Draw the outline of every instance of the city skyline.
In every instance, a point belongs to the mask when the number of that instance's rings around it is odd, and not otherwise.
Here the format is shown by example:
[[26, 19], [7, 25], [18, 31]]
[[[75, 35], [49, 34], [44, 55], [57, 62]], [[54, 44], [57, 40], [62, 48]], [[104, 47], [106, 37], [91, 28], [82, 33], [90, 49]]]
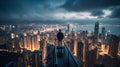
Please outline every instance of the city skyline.
[[[30, 25], [32, 24], [25, 25], [27, 24], [21, 25], [1, 25], [0, 28], [0, 53], [1, 53], [0, 57], [1, 59], [0, 60], [3, 61], [4, 59], [4, 62], [0, 63], [0, 66], [5, 67], [3, 66], [20, 67], [64, 67], [82, 67], [99, 67], [97, 66], [104, 67], [119, 67], [120, 57], [120, 36], [119, 32], [118, 35], [113, 34], [105, 27], [100, 27], [99, 22], [95, 22], [93, 28], [90, 26], [93, 30], [94, 31], [89, 30], [85, 30], [86, 26], [84, 25], [78, 25], [68, 24], [64, 25], [58, 24], [44, 25], [46, 24], [39, 25], [41, 24], [36, 24]], [[76, 26], [80, 27], [84, 26], [83, 29], [78, 28], [76, 27], [79, 30], [74, 30], [75, 27], [74, 26]], [[62, 41], [61, 39], [62, 37]]]
[[0, 62], [0, 67], [120, 67], [120, 14], [120, 0], [0, 0]]

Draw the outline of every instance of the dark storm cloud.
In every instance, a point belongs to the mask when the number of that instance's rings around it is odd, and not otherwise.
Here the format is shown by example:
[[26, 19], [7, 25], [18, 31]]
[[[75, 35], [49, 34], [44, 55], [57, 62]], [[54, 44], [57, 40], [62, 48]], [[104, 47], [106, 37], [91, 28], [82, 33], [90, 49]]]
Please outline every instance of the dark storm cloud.
[[57, 6], [59, 6], [62, 2], [63, 1], [64, 3], [64, 0], [59, 0], [61, 1], [57, 0], [0, 0], [0, 18], [15, 18], [19, 19], [17, 18], [23, 19], [27, 19], [25, 18], [29, 19], [33, 18], [31, 19], [36, 19], [40, 18], [38, 19], [42, 18], [40, 19], [47, 18], [52, 11], [52, 13], [55, 12]]
[[110, 7], [116, 6], [120, 5], [120, 0], [67, 0], [65, 4], [60, 7], [62, 7], [69, 11], [82, 11], [91, 10], [100, 9], [104, 9]]
[[120, 18], [120, 7], [116, 8], [111, 9], [113, 10], [111, 15], [108, 17], [115, 18]]
[[[0, 0], [0, 12], [1, 16], [0, 17], [4, 17], [2, 16], [9, 17], [15, 17], [13, 16], [17, 17], [15, 16], [20, 16], [27, 13], [28, 11], [36, 7], [34, 6], [39, 3], [41, 3], [41, 4], [45, 1], [43, 0]], [[29, 6], [29, 7], [28, 8], [28, 6]]]
[[[104, 14], [103, 10], [111, 10], [112, 12], [111, 16], [108, 16], [111, 18], [119, 17], [119, 9], [117, 8], [113, 8], [117, 6], [118, 8], [120, 5], [120, 0], [0, 0], [0, 24], [2, 20], [2, 22], [4, 22], [9, 23], [10, 21], [10, 23], [15, 22], [15, 23], [20, 22], [18, 23], [23, 22], [52, 22], [50, 23], [55, 22], [59, 22], [57, 21], [62, 22], [62, 21], [64, 22], [68, 22], [74, 20], [78, 21], [78, 20], [82, 22], [84, 22], [80, 20], [82, 19], [75, 19], [81, 17], [82, 18], [87, 16], [88, 15], [84, 13], [85, 12], [87, 12], [91, 14], [89, 15], [93, 17], [95, 16], [99, 17], [96, 19], [100, 19]], [[69, 19], [67, 19], [63, 17], [71, 18]], [[82, 12], [85, 14], [83, 16]], [[76, 17], [74, 18], [70, 19], [72, 18], [70, 17]], [[96, 18], [92, 19], [92, 20], [96, 20], [94, 19]], [[83, 19], [86, 20], [86, 19], [87, 18]], [[107, 17], [103, 17], [106, 18], [107, 18]], [[109, 20], [108, 18], [107, 20]], [[69, 14], [71, 15], [68, 15]], [[81, 15], [78, 15], [79, 14]], [[61, 18], [62, 17], [64, 18]]]
[[[112, 16], [111, 14], [110, 18], [119, 18], [120, 17], [119, 13], [120, 14], [120, 0], [67, 0], [65, 4], [61, 6], [59, 7], [61, 7], [67, 10], [67, 11], [78, 12], [85, 12], [83, 11], [88, 12], [90, 12], [92, 16], [98, 16], [99, 18], [103, 18], [102, 17], [104, 14], [103, 10], [107, 10], [108, 8], [108, 10], [112, 8], [114, 8], [110, 11], [112, 11]], [[119, 8], [115, 8], [118, 7], [119, 7]]]
[[104, 14], [105, 13], [101, 10], [94, 10], [92, 11], [91, 12], [92, 17], [93, 16], [97, 16], [101, 18]]
[[[32, 8], [38, 4], [42, 4], [46, 1], [44, 0], [0, 0], [0, 11], [7, 12], [17, 12], [18, 11], [19, 12], [24, 10], [24, 11], [28, 9]], [[29, 7], [28, 8], [28, 6], [29, 6]], [[27, 8], [26, 9], [26, 7], [27, 7]]]

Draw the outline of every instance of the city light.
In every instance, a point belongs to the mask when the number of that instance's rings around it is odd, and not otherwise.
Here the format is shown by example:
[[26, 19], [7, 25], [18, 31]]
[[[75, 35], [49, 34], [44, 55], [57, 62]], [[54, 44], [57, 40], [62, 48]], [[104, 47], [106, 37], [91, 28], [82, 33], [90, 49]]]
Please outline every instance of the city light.
[[[99, 22], [96, 22], [94, 28], [94, 32], [92, 31], [82, 30], [76, 31], [75, 28], [77, 28], [77, 24], [59, 25], [41, 25], [37, 27], [34, 27], [34, 25], [29, 25], [33, 27], [31, 29], [27, 29], [19, 30], [19, 34], [15, 29], [13, 29], [11, 34], [11, 32], [9, 32], [10, 36], [8, 38], [10, 37], [10, 39], [7, 39], [7, 37], [5, 38], [9, 41], [7, 42], [5, 42], [5, 40], [2, 41], [6, 43], [7, 43], [7, 49], [0, 49], [1, 53], [2, 51], [12, 53], [18, 53], [23, 54], [23, 56], [20, 60], [24, 59], [23, 61], [27, 67], [31, 67], [33, 63], [34, 65], [34, 66], [38, 67], [39, 65], [40, 64], [44, 66], [45, 66], [50, 63], [55, 63], [50, 60], [53, 60], [58, 62], [61, 56], [61, 61], [62, 59], [62, 54], [66, 57], [65, 58], [69, 57], [69, 59], [71, 58], [76, 62], [75, 58], [81, 63], [83, 63], [83, 67], [87, 67], [88, 63], [91, 63], [91, 61], [100, 61], [96, 63], [103, 64], [107, 64], [101, 61], [107, 56], [110, 56], [111, 60], [115, 57], [120, 56], [120, 52], [119, 37], [114, 35], [110, 34], [111, 32], [102, 27], [102, 29], [101, 33], [100, 34], [99, 30], [101, 27], [99, 27]], [[61, 29], [63, 31], [64, 37], [64, 38], [61, 43], [62, 45], [59, 45], [60, 43], [58, 43], [57, 34], [60, 31], [57, 29]], [[85, 26], [85, 27], [90, 25], [82, 25]], [[50, 59], [54, 57], [55, 57], [54, 59]], [[64, 62], [66, 62], [66, 61], [64, 58]], [[63, 52], [61, 53], [63, 54], [59, 53], [59, 52]], [[68, 61], [72, 63], [74, 62]], [[2, 39], [0, 40], [1, 42], [2, 40]], [[93, 65], [91, 64], [90, 64], [91, 66]], [[67, 47], [65, 46], [68, 45]], [[117, 45], [115, 46], [112, 45]], [[70, 54], [69, 52], [70, 50]], [[20, 63], [19, 61], [18, 63]], [[78, 65], [80, 65], [79, 63]], [[73, 28], [75, 29], [72, 29]], [[117, 46], [119, 47], [116, 47]]]

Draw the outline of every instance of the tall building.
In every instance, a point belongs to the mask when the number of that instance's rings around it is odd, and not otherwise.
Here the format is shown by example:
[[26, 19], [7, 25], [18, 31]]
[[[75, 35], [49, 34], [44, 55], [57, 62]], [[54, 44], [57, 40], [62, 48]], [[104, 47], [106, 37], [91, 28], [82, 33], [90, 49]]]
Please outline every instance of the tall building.
[[34, 48], [35, 50], [39, 50], [39, 43], [37, 35], [34, 35]]
[[44, 40], [43, 39], [39, 41], [40, 46], [40, 50], [43, 50]]
[[68, 34], [70, 31], [70, 23], [69, 25], [68, 23], [67, 28]]
[[20, 41], [18, 37], [16, 37], [14, 42], [15, 46], [15, 51], [20, 51], [20, 46], [19, 41]]
[[118, 52], [118, 48], [119, 40], [117, 36], [113, 35], [111, 35], [109, 48], [109, 52], [108, 53], [113, 57], [117, 57]]
[[119, 43], [118, 50], [118, 54], [120, 57], [120, 40], [119, 38]]
[[80, 61], [83, 61], [83, 43], [80, 41], [78, 41], [77, 53], [79, 53], [77, 55], [79, 56], [77, 56]]
[[66, 31], [69, 35], [71, 32], [70, 23], [69, 25], [68, 23], [67, 27], [67, 31]]
[[88, 31], [84, 31], [82, 32], [83, 38], [83, 39], [87, 38], [87, 35]]
[[22, 35], [20, 35], [20, 39], [19, 44], [20, 44], [20, 48], [24, 48], [24, 38], [23, 40], [24, 36]]
[[77, 52], [78, 45], [77, 40], [74, 36], [75, 40], [74, 38], [74, 55], [77, 56], [78, 52], [77, 54], [78, 50]]
[[23, 40], [24, 38], [24, 46], [22, 47], [27, 48], [27, 34], [25, 32], [24, 36]]
[[34, 37], [33, 35], [32, 37], [32, 42], [31, 40], [32, 44], [32, 46], [31, 44], [32, 50], [36, 50], [34, 48], [35, 44], [34, 40], [35, 42]]
[[47, 41], [46, 36], [43, 40], [43, 48], [42, 57], [42, 61], [44, 65], [45, 67], [46, 65], [46, 61], [47, 49], [47, 44], [46, 39]]
[[101, 36], [102, 43], [106, 42], [105, 41], [105, 27], [102, 27]]
[[14, 51], [15, 47], [15, 39], [12, 39], [11, 43], [12, 47], [11, 45], [11, 51]]
[[110, 38], [111, 36], [109, 31], [107, 31], [106, 34], [106, 42], [108, 46], [110, 43]]
[[97, 22], [95, 23], [94, 32], [94, 43], [97, 43], [98, 42], [99, 32], [99, 22]]
[[[75, 42], [73, 38], [71, 40], [70, 38], [70, 48], [71, 52], [75, 53], [74, 52], [74, 42]], [[71, 36], [73, 37], [73, 35]]]
[[32, 40], [31, 42], [32, 38], [31, 40], [31, 35], [28, 35], [27, 38], [27, 46], [28, 50], [32, 50]]
[[97, 49], [98, 48], [94, 48], [94, 49], [87, 52], [86, 54], [86, 58], [85, 67], [94, 67], [94, 65], [96, 62]]
[[32, 61], [32, 67], [42, 67], [43, 63], [42, 65], [42, 51], [34, 51], [32, 54], [32, 59], [33, 63]]

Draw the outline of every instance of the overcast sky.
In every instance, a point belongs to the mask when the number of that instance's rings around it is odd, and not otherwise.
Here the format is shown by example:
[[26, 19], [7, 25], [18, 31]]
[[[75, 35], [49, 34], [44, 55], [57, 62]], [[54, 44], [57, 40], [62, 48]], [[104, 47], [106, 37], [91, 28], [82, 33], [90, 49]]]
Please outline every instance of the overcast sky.
[[84, 23], [94, 23], [95, 21], [99, 21], [103, 23], [115, 23], [115, 24], [120, 22], [120, 0], [0, 0], [0, 23], [23, 23], [23, 21], [27, 22], [27, 23], [35, 21], [39, 23], [42, 23], [43, 21], [47, 23], [65, 23], [71, 22]]

